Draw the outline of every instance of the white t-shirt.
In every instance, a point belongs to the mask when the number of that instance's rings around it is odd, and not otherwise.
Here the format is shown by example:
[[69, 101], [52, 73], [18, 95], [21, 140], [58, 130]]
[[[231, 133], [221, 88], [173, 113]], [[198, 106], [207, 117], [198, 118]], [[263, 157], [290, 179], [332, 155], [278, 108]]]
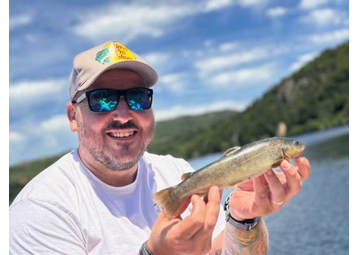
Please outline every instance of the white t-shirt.
[[[159, 156], [145, 152], [143, 156], [138, 163], [138, 172], [135, 182], [127, 186], [121, 187], [114, 187], [106, 184], [93, 175], [80, 160], [77, 150], [67, 154], [37, 176], [23, 189], [10, 206], [9, 240], [10, 254], [98, 254], [102, 255], [113, 254], [134, 255], [138, 253], [140, 247], [148, 238], [158, 215], [157, 209], [153, 205], [152, 195], [161, 189], [178, 184], [182, 174], [193, 170], [186, 161], [168, 156]], [[224, 229], [225, 223], [224, 213], [221, 207], [219, 219], [213, 234], [213, 239]], [[191, 205], [182, 215], [183, 218], [190, 213]]]

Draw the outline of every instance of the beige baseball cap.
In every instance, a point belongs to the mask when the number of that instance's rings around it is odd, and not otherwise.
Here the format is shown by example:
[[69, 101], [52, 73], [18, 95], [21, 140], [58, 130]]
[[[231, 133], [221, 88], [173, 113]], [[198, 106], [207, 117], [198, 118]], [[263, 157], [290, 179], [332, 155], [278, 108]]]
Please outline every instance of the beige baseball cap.
[[158, 79], [158, 75], [152, 67], [144, 61], [144, 59], [117, 41], [109, 41], [104, 43], [79, 54], [74, 58], [73, 69], [70, 76], [69, 85], [71, 100], [74, 101], [78, 96], [80, 92], [90, 87], [97, 78], [103, 73], [108, 70], [115, 69], [124, 69], [131, 70], [139, 74], [143, 79], [148, 87], [154, 86]]

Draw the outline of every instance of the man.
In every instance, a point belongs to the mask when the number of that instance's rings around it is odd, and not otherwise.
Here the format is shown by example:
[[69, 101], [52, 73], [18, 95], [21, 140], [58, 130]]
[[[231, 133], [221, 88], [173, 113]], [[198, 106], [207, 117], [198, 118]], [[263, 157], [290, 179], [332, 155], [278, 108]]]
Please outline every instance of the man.
[[10, 254], [17, 254], [166, 254], [266, 254], [268, 247], [268, 236], [266, 227], [261, 216], [276, 212], [295, 195], [301, 190], [302, 181], [310, 176], [309, 162], [303, 157], [296, 159], [297, 168], [285, 161], [280, 164], [284, 174], [274, 173], [271, 168], [262, 176], [238, 186], [228, 202], [229, 206], [226, 213], [227, 223], [220, 202], [220, 192], [218, 187], [211, 187], [207, 198], [202, 200], [199, 196], [193, 195], [190, 199], [191, 205], [177, 218], [169, 220], [153, 206], [152, 195], [159, 190], [179, 183], [181, 174], [194, 170], [184, 160], [166, 156], [159, 156], [145, 152], [153, 136], [155, 123], [152, 107], [153, 91], [149, 88], [155, 84], [158, 78], [157, 73], [139, 56], [118, 42], [110, 41], [95, 47], [76, 56], [70, 80], [70, 90], [71, 102], [67, 104], [67, 113], [71, 130], [78, 133], [79, 148], [63, 157], [32, 180], [17, 197], [10, 207]]

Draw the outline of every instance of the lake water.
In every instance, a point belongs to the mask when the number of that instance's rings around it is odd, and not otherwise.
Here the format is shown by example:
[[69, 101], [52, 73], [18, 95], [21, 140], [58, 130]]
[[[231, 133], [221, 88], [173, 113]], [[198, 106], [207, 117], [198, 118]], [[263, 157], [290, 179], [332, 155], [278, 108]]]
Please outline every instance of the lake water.
[[[281, 208], [280, 212], [264, 217], [266, 223], [269, 231], [270, 241], [269, 255], [344, 255], [349, 254], [349, 126], [344, 126], [324, 131], [314, 132], [294, 137], [305, 143], [306, 147], [305, 151], [303, 155], [309, 159], [311, 166], [312, 175], [308, 180], [304, 182], [302, 191], [288, 203]], [[221, 154], [215, 154], [189, 161], [196, 170], [221, 157]], [[231, 190], [225, 190], [223, 196], [222, 202], [230, 191]]]

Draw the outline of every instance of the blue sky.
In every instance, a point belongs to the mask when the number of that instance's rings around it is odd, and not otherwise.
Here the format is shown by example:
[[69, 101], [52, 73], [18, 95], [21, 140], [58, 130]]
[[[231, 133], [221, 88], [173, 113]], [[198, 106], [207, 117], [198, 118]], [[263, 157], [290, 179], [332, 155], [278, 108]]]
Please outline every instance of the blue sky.
[[109, 40], [118, 40], [132, 50], [140, 55], [156, 69], [159, 75], [159, 82], [154, 87], [154, 107], [157, 121], [184, 115], [191, 115], [224, 109], [243, 110], [254, 100], [260, 97], [263, 93], [328, 48], [334, 47], [349, 39], [349, 11], [348, 0], [300, 0], [292, 1], [247, 0], [187, 1], [82, 1], [10, 0], [9, 5], [9, 146], [9, 160], [11, 164], [68, 151], [77, 147], [77, 135], [70, 132], [66, 114], [66, 104], [69, 100], [68, 81], [74, 56], [80, 52]]

